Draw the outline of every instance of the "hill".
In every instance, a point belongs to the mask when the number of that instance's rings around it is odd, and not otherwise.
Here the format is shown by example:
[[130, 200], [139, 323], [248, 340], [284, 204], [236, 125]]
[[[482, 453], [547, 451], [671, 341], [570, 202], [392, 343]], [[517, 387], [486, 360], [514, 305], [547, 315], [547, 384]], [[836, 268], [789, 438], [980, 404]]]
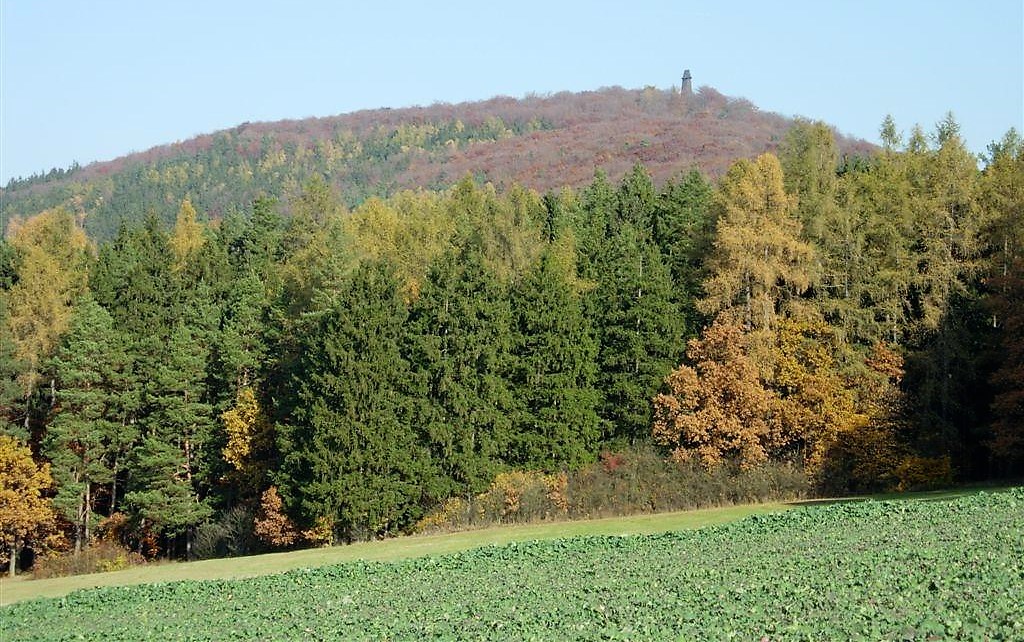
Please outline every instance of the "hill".
[[[635, 163], [642, 162], [657, 182], [694, 167], [713, 177], [721, 174], [732, 160], [774, 149], [794, 120], [759, 110], [747, 100], [727, 97], [706, 86], [689, 96], [654, 88], [631, 90], [617, 88], [521, 98], [499, 97], [480, 102], [363, 111], [331, 117], [243, 125], [116, 159], [10, 182], [2, 192], [2, 220], [28, 216], [60, 204], [76, 212], [93, 238], [110, 238], [122, 222], [136, 222], [151, 212], [171, 223], [182, 199], [187, 198], [214, 220], [234, 208], [246, 208], [257, 196], [270, 195], [287, 202], [311, 175], [326, 175], [350, 207], [372, 196], [386, 196], [403, 189], [446, 187], [468, 173], [501, 187], [517, 183], [541, 192], [566, 186], [581, 187], [601, 167], [616, 181]], [[872, 148], [868, 143], [838, 136], [839, 147], [846, 154], [864, 154]]]

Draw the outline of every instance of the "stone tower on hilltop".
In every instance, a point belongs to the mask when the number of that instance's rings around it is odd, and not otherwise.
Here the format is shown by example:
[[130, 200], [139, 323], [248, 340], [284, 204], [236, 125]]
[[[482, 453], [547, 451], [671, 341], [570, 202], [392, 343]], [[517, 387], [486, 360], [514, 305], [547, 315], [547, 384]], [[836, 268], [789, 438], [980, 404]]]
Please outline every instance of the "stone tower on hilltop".
[[689, 69], [685, 69], [683, 74], [680, 89], [680, 94], [685, 96], [692, 94], [692, 77]]

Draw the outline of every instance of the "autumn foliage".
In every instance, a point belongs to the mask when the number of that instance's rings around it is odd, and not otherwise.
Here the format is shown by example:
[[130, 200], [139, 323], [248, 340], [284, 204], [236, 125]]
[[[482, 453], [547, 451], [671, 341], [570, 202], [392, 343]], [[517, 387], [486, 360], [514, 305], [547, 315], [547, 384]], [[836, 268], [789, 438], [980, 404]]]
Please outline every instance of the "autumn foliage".
[[263, 542], [275, 548], [286, 548], [300, 544], [323, 545], [332, 543], [332, 529], [329, 521], [322, 518], [318, 519], [312, 528], [303, 530], [298, 528], [284, 511], [284, 506], [276, 487], [272, 486], [263, 493], [260, 508], [255, 519], [254, 533]]
[[39, 465], [32, 458], [31, 451], [12, 437], [0, 435], [0, 544], [0, 562], [9, 562], [9, 575], [14, 576], [18, 553], [23, 546], [33, 544], [40, 550], [45, 549], [49, 539], [57, 534], [56, 514], [50, 501], [46, 496], [53, 484], [48, 463]]
[[747, 353], [748, 339], [738, 325], [720, 322], [708, 328], [700, 339], [691, 340], [686, 354], [693, 366], [682, 365], [666, 378], [668, 392], [657, 396], [654, 401], [655, 410], [653, 432], [656, 443], [671, 447], [674, 458], [680, 461], [696, 459], [708, 467], [719, 464], [726, 458], [736, 457], [745, 468], [762, 463], [784, 443], [780, 401], [764, 384], [756, 365]]

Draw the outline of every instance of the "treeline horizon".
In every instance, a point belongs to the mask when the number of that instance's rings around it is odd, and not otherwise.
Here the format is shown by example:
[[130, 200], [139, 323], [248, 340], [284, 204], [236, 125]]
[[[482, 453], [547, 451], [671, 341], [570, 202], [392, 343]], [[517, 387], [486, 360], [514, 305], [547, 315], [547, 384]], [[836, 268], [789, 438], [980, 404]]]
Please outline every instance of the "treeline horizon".
[[507, 471], [571, 472], [596, 461], [599, 455], [654, 445], [672, 462], [750, 469], [781, 462], [800, 468], [820, 493], [905, 489], [1020, 475], [1024, 464], [1024, 308], [1024, 144], [1014, 129], [992, 146], [981, 170], [950, 116], [929, 136], [916, 127], [904, 142], [890, 118], [882, 126], [883, 149], [869, 156], [840, 158], [832, 131], [822, 123], [798, 121], [775, 153], [735, 161], [716, 185], [694, 170], [657, 186], [640, 163], [616, 185], [599, 170], [587, 187], [538, 193], [517, 186], [501, 191], [467, 177], [445, 191], [404, 191], [348, 208], [324, 178], [308, 180], [284, 216], [277, 201], [264, 197], [212, 224], [186, 200], [172, 229], [152, 215], [96, 247], [88, 240], [71, 212], [57, 208], [12, 224], [0, 248], [0, 459], [8, 463], [0, 474], [26, 501], [0, 507], [5, 552], [87, 546], [99, 530], [136, 551], [189, 556], [196, 528], [209, 523], [282, 545], [362, 539], [406, 532], [453, 497], [474, 497]]

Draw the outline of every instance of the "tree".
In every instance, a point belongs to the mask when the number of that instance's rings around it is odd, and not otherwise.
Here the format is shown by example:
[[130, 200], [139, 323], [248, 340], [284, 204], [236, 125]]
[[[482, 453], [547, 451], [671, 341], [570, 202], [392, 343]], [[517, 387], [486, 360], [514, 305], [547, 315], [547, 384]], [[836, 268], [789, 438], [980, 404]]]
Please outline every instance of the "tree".
[[653, 234], [654, 222], [654, 215], [656, 207], [656, 194], [651, 177], [642, 164], [636, 163], [630, 172], [625, 175], [620, 183], [617, 193], [617, 212], [616, 227], [625, 224], [631, 225], [647, 237]]
[[695, 459], [707, 467], [712, 467], [729, 458], [737, 458], [743, 467], [752, 467], [765, 461], [786, 443], [779, 399], [763, 382], [757, 366], [748, 354], [748, 338], [741, 327], [720, 319], [704, 331], [701, 338], [690, 340], [686, 356], [693, 366], [683, 365], [672, 372], [666, 379], [667, 392], [654, 397], [653, 437], [656, 443], [672, 448], [673, 457], [679, 461]]
[[75, 549], [80, 550], [89, 541], [97, 489], [100, 485], [113, 483], [118, 456], [117, 451], [120, 413], [119, 388], [127, 362], [122, 339], [114, 330], [112, 317], [87, 294], [77, 302], [70, 329], [50, 364], [56, 383], [50, 422], [43, 451], [50, 460], [57, 487], [54, 504], [75, 527]]
[[986, 303], [990, 316], [990, 324], [998, 334], [998, 350], [990, 380], [994, 395], [992, 402], [993, 423], [989, 446], [1003, 475], [1012, 475], [1024, 469], [1024, 389], [1024, 288], [1024, 209], [1024, 140], [1012, 128], [1002, 140], [988, 147], [990, 153], [982, 181], [981, 200], [986, 211], [985, 224], [982, 231], [984, 283], [988, 294]]
[[860, 424], [864, 419], [856, 412], [854, 393], [840, 373], [835, 359], [844, 353], [834, 330], [814, 313], [780, 320], [773, 335], [768, 360], [770, 368], [764, 378], [764, 385], [775, 393], [779, 400], [778, 406], [781, 435], [777, 445], [794, 454], [801, 453], [803, 466], [814, 477], [824, 470], [828, 457], [840, 434]]
[[668, 181], [658, 199], [654, 214], [653, 238], [662, 252], [663, 258], [671, 273], [676, 289], [676, 300], [686, 313], [689, 320], [694, 321], [694, 302], [698, 296], [704, 275], [704, 263], [712, 248], [714, 225], [712, 204], [714, 192], [707, 180], [698, 171], [694, 170], [684, 176]]
[[4, 330], [0, 335], [0, 433], [27, 439], [29, 433], [24, 430], [25, 412], [23, 392], [19, 382], [25, 367], [18, 357], [12, 334], [6, 331], [8, 327], [6, 292], [0, 289], [0, 329]]
[[739, 323], [747, 330], [771, 328], [787, 302], [791, 302], [807, 290], [812, 281], [813, 247], [800, 239], [800, 223], [792, 215], [794, 201], [785, 193], [781, 167], [775, 155], [763, 154], [753, 162], [743, 159], [733, 164], [720, 184], [717, 205], [720, 210], [712, 255], [709, 260], [709, 278], [704, 284], [706, 295], [698, 304], [698, 309], [709, 315], [724, 313], [730, 322]]
[[70, 320], [72, 302], [84, 289], [88, 273], [88, 257], [86, 236], [75, 224], [73, 216], [65, 210], [57, 209], [44, 212], [22, 223], [12, 222], [8, 232], [13, 246], [20, 256], [18, 280], [7, 292], [8, 327], [15, 346], [15, 357], [24, 364], [22, 387], [25, 399], [30, 398], [36, 389], [44, 362], [51, 355]]
[[580, 297], [568, 284], [574, 277], [574, 265], [562, 266], [550, 252], [544, 252], [535, 267], [513, 291], [513, 309], [517, 311], [515, 323], [513, 384], [520, 410], [517, 414], [513, 452], [513, 463], [528, 468], [558, 469], [565, 466], [576, 467], [593, 459], [602, 428], [596, 411], [599, 399], [595, 386], [598, 344], [584, 315]]
[[[172, 443], [151, 436], [143, 439], [133, 454], [131, 485], [123, 501], [141, 530], [151, 529], [164, 534], [166, 554], [171, 555], [173, 538], [187, 532], [212, 514], [211, 508], [196, 496], [190, 477], [191, 473], [186, 454]], [[186, 538], [187, 555], [191, 554], [191, 538]]]
[[511, 364], [512, 314], [506, 290], [486, 266], [480, 250], [470, 241], [459, 253], [447, 252], [434, 263], [419, 298], [412, 306], [409, 323], [408, 354], [416, 384], [415, 397], [421, 401], [422, 416], [416, 421], [428, 437], [436, 464], [444, 477], [452, 482], [452, 492], [480, 493], [489, 485], [508, 457], [512, 434], [513, 397], [508, 381]]
[[169, 243], [174, 255], [174, 269], [177, 273], [182, 270], [190, 263], [193, 256], [198, 252], [205, 242], [204, 226], [197, 221], [197, 213], [189, 199], [184, 199], [181, 204]]
[[276, 487], [270, 486], [262, 495], [259, 512], [256, 517], [254, 525], [254, 532], [259, 539], [268, 545], [278, 548], [287, 548], [302, 540], [302, 534], [289, 517], [284, 513], [282, 501]]
[[1005, 277], [1001, 277], [994, 283], [999, 289], [999, 295], [993, 303], [993, 309], [1001, 320], [1001, 356], [998, 367], [991, 375], [990, 381], [995, 393], [992, 403], [994, 418], [992, 436], [989, 445], [1004, 474], [1012, 474], [1024, 469], [1024, 258], [1018, 258]]
[[582, 207], [575, 225], [575, 235], [581, 256], [579, 271], [583, 278], [593, 278], [596, 269], [594, 266], [604, 249], [607, 236], [614, 223], [618, 206], [618, 197], [604, 170], [597, 170], [591, 183], [583, 190], [581, 202]]
[[[168, 339], [177, 317], [183, 309], [180, 300], [181, 294], [173, 272], [173, 256], [168, 235], [156, 218], [150, 216], [143, 225], [135, 228], [122, 228], [115, 239], [101, 247], [96, 265], [90, 274], [89, 287], [98, 303], [110, 313], [119, 329], [128, 334], [132, 343], [131, 349], [142, 357], [156, 352]], [[145, 370], [151, 370], [151, 365], [143, 364]]]
[[602, 394], [601, 416], [609, 423], [612, 436], [632, 440], [648, 436], [651, 422], [651, 400], [683, 353], [684, 317], [675, 303], [671, 277], [656, 246], [630, 224], [624, 224], [611, 240], [608, 251], [602, 258], [596, 295], [599, 299], [600, 319], [600, 341], [598, 386]]
[[269, 453], [273, 443], [272, 427], [265, 413], [261, 408], [255, 392], [250, 386], [239, 389], [235, 405], [220, 415], [226, 435], [225, 445], [222, 450], [223, 459], [233, 468], [236, 486], [255, 492], [261, 487], [267, 472]]
[[410, 402], [405, 393], [409, 384], [408, 364], [399, 350], [408, 312], [387, 266], [372, 263], [360, 266], [332, 297], [321, 299], [330, 306], [315, 315], [304, 330], [299, 360], [286, 404], [289, 408], [288, 422], [278, 426], [278, 446], [283, 455], [282, 465], [275, 478], [286, 506], [301, 525], [309, 527], [319, 520], [329, 520], [336, 534], [345, 539], [383, 534], [404, 528], [418, 516], [420, 497], [430, 489], [424, 487], [430, 459], [410, 421]]
[[9, 575], [14, 578], [19, 554], [22, 548], [39, 542], [54, 525], [55, 515], [49, 500], [44, 495], [54, 485], [47, 464], [38, 465], [32, 458], [30, 449], [14, 438], [0, 434], [0, 536], [9, 565]]
[[836, 212], [835, 198], [838, 186], [837, 171], [839, 156], [832, 130], [825, 123], [798, 119], [786, 134], [779, 156], [780, 163], [783, 170], [785, 191], [796, 198], [794, 214], [801, 222], [804, 230], [812, 239], [820, 238], [827, 232]]

